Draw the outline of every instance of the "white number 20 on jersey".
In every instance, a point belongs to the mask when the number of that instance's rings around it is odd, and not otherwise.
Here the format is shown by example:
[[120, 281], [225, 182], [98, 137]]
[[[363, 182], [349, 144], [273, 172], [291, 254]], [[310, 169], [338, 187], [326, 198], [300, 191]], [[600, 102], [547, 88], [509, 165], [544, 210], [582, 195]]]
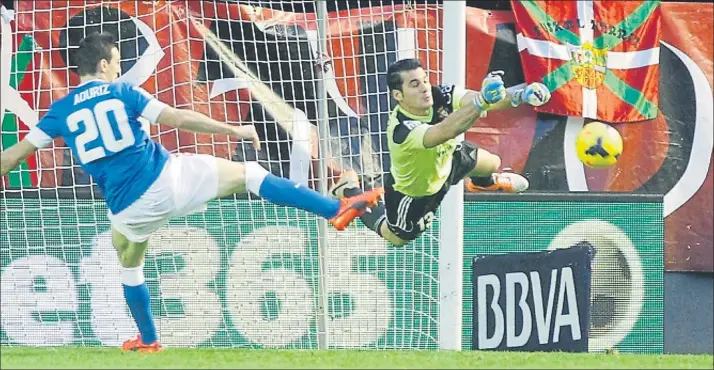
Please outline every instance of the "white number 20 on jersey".
[[[120, 151], [135, 143], [135, 138], [130, 126], [124, 103], [118, 99], [111, 99], [97, 103], [93, 110], [86, 108], [76, 111], [67, 117], [67, 122], [70, 132], [77, 132], [80, 128], [79, 122], [84, 122], [85, 131], [81, 133], [77, 136], [75, 144], [79, 158], [84, 164], [106, 157], [108, 152], [115, 153]], [[118, 131], [119, 137], [115, 136], [114, 131], [108, 117], [110, 112], [114, 115]], [[100, 136], [102, 144], [90, 149], [86, 146], [97, 139]]]

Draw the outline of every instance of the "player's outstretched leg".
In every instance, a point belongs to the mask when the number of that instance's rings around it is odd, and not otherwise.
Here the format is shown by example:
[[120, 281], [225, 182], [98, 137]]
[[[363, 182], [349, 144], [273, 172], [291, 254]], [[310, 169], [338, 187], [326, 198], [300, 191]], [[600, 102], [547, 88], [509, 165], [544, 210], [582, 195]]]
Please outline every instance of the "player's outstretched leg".
[[361, 216], [368, 208], [376, 206], [384, 190], [380, 188], [358, 195], [339, 200], [324, 196], [313, 190], [288, 179], [276, 176], [270, 173], [256, 162], [247, 162], [243, 164], [217, 158], [219, 177], [219, 184], [218, 197], [249, 191], [275, 204], [292, 207], [308, 211], [329, 220], [337, 230], [344, 230], [354, 218]]
[[[332, 197], [336, 199], [348, 199], [351, 197], [356, 197], [361, 196], [365, 193], [361, 190], [358, 176], [356, 172], [351, 170], [345, 170], [342, 173], [338, 181], [330, 188], [329, 192]], [[365, 212], [361, 214], [360, 218], [365, 225], [372, 230], [381, 235], [380, 230], [381, 224], [386, 218], [384, 206], [381, 201], [379, 202]]]
[[[385, 206], [383, 202], [379, 202], [378, 204], [364, 212], [360, 217], [363, 224], [389, 242], [396, 246], [401, 246], [407, 244], [409, 240], [403, 240], [394, 234], [387, 226], [386, 222], [387, 216]], [[357, 173], [351, 170], [344, 170], [338, 181], [330, 188], [330, 195], [337, 199], [344, 199], [349, 197], [358, 196], [364, 192], [360, 187], [359, 179]]]
[[528, 189], [529, 183], [527, 179], [521, 175], [511, 172], [498, 172], [501, 165], [501, 160], [498, 156], [479, 148], [477, 153], [475, 166], [466, 179], [466, 185], [469, 190], [473, 192], [492, 191], [499, 191], [511, 193], [519, 193]]
[[148, 240], [141, 242], [132, 242], [119, 232], [113, 229], [112, 236], [112, 242], [117, 252], [122, 269], [121, 278], [125, 299], [140, 333], [136, 338], [125, 341], [122, 346], [122, 351], [132, 351], [148, 353], [162, 351], [163, 349], [159, 342], [156, 329], [150, 307], [150, 297], [148, 288], [144, 280], [143, 270], [145, 253], [148, 246]]

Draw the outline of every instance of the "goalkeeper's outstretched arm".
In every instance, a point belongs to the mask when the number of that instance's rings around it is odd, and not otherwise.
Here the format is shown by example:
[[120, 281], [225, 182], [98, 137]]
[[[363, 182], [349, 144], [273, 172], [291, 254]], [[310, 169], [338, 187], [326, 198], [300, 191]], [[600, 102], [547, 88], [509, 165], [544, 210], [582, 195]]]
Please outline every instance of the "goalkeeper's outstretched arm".
[[468, 130], [478, 118], [485, 117], [488, 111], [499, 110], [518, 106], [524, 103], [534, 106], [541, 106], [550, 100], [550, 93], [546, 86], [540, 83], [533, 83], [524, 88], [513, 87], [506, 89], [501, 78], [502, 72], [489, 73], [483, 82], [481, 91], [467, 91], [459, 102], [461, 108], [447, 117], [440, 123], [429, 128], [424, 136], [423, 143], [426, 148], [434, 147], [454, 138]]
[[[486, 111], [493, 111], [517, 107], [524, 103], [534, 106], [540, 106], [548, 102], [551, 96], [550, 92], [546, 86], [540, 83], [533, 83], [525, 87], [513, 86], [506, 89], [505, 97], [501, 100], [488, 106]], [[459, 103], [466, 105], [473, 101], [477, 98], [478, 91], [467, 90], [467, 92]]]
[[479, 118], [483, 112], [481, 108], [470, 102], [461, 105], [462, 108], [452, 113], [441, 122], [429, 128], [424, 135], [423, 144], [425, 148], [432, 148], [454, 138], [472, 127], [475, 120]]
[[[504, 98], [496, 103], [489, 105], [487, 111], [494, 111], [512, 108], [521, 104], [520, 103], [516, 104], [517, 98], [516, 98], [524, 89], [520, 87], [513, 86], [506, 89], [506, 93]], [[472, 103], [479, 93], [479, 91], [467, 90], [466, 94], [463, 97], [460, 101], [461, 106], [463, 107], [467, 106]]]

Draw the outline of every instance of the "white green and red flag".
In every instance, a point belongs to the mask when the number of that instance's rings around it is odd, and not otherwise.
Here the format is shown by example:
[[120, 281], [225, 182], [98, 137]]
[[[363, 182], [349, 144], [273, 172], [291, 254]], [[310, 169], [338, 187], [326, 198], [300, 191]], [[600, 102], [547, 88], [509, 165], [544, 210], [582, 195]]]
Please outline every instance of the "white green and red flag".
[[[13, 13], [3, 6], [0, 10], [0, 39], [0, 96], [0, 148], [4, 150], [20, 141], [38, 121], [38, 114], [32, 105], [37, 87], [34, 68], [37, 60], [41, 61], [42, 56], [40, 48], [30, 35], [16, 33], [13, 26]], [[36, 156], [30, 156], [15, 169], [9, 173], [5, 179], [1, 179], [9, 188], [32, 187], [38, 186], [37, 160]]]
[[526, 82], [543, 82], [553, 92], [550, 103], [535, 109], [540, 112], [589, 118], [609, 122], [632, 122], [653, 119], [658, 113], [659, 53], [661, 22], [660, 1], [626, 1], [576, 0], [556, 1], [512, 0], [512, 7], [516, 22], [518, 44]]

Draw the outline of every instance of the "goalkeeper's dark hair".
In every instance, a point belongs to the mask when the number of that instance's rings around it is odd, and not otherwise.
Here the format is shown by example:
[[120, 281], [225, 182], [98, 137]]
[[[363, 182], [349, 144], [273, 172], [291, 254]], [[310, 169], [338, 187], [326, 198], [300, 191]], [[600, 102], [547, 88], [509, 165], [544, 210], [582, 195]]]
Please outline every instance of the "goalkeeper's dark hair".
[[117, 47], [115, 37], [110, 33], [105, 32], [101, 33], [95, 32], [87, 36], [79, 42], [79, 46], [74, 55], [74, 61], [77, 68], [77, 72], [80, 76], [96, 74], [99, 62], [103, 59], [110, 61], [112, 57], [112, 49]]
[[402, 91], [401, 90], [404, 82], [401, 75], [401, 72], [411, 71], [419, 68], [423, 68], [421, 63], [418, 59], [411, 58], [399, 60], [393, 63], [388, 67], [387, 76], [389, 91], [396, 90]]

